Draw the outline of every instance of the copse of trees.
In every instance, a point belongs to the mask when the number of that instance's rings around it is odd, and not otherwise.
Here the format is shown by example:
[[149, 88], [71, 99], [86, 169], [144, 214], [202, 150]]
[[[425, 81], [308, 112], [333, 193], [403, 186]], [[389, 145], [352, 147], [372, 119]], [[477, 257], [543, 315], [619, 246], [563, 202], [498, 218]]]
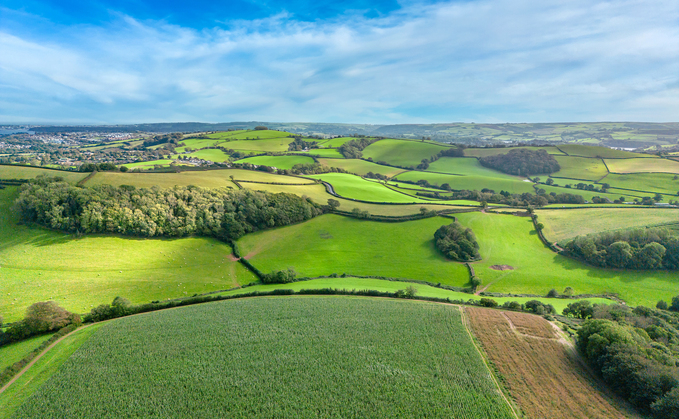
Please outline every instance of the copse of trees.
[[594, 305], [588, 308], [585, 315], [589, 317], [578, 331], [578, 346], [581, 353], [594, 369], [614, 391], [640, 409], [659, 419], [679, 418], [679, 340], [678, 319], [668, 313], [640, 306], [633, 310], [626, 306], [615, 305]]
[[0, 334], [0, 345], [11, 342], [23, 340], [29, 337], [51, 332], [56, 331], [71, 324], [79, 325], [82, 323], [79, 315], [70, 312], [57, 305], [54, 301], [47, 301], [45, 302], [38, 302], [33, 304], [27, 308], [24, 319], [13, 323], [3, 334]]
[[362, 157], [362, 150], [371, 144], [377, 141], [377, 139], [360, 138], [360, 139], [353, 140], [346, 142], [339, 147], [338, 150], [345, 158], [352, 159], [358, 159]]
[[674, 270], [679, 269], [679, 239], [668, 230], [663, 228], [654, 228], [652, 229], [636, 229], [618, 232], [609, 232], [585, 236], [579, 236], [567, 243], [564, 247], [570, 254], [596, 266], [629, 269], [663, 269]]
[[556, 172], [560, 170], [560, 166], [556, 159], [544, 150], [513, 149], [506, 153], [483, 157], [479, 159], [481, 165], [513, 175], [526, 176], [537, 174], [548, 174]]
[[112, 163], [84, 163], [79, 167], [79, 171], [82, 172], [105, 171], [114, 171], [118, 169], [116, 165]]
[[306, 149], [318, 148], [318, 143], [315, 141], [305, 141], [300, 137], [295, 137], [294, 141], [289, 144], [288, 151], [302, 151]]
[[450, 224], [440, 227], [434, 234], [436, 247], [449, 259], [461, 261], [468, 261], [475, 260], [480, 258], [479, 247], [474, 234], [470, 228], [465, 228], [456, 221]]
[[198, 235], [215, 237], [228, 242], [235, 240], [248, 233], [264, 229], [305, 221], [322, 213], [322, 209], [309, 200], [292, 194], [255, 192], [247, 189], [235, 191], [224, 188], [208, 189], [192, 186], [163, 189], [155, 187], [149, 189], [123, 185], [119, 187], [104, 185], [91, 188], [80, 188], [48, 178], [42, 177], [23, 185], [14, 206], [23, 220], [59, 230], [82, 233], [113, 233], [145, 237]]

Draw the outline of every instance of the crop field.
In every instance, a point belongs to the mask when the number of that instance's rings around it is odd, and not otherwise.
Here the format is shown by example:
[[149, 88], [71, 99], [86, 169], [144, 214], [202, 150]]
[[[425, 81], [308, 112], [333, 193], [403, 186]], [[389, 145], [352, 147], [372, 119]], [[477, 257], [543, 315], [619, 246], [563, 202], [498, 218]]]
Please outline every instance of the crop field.
[[345, 198], [361, 200], [372, 202], [407, 203], [426, 203], [431, 201], [408, 196], [392, 190], [379, 183], [366, 180], [358, 176], [349, 174], [333, 173], [325, 173], [327, 174], [311, 175], [307, 177], [320, 179], [331, 184], [337, 194]]
[[[616, 293], [629, 304], [636, 305], [654, 306], [659, 299], [670, 301], [679, 288], [679, 279], [674, 271], [638, 271], [594, 268], [572, 259], [554, 253], [540, 241], [529, 218], [523, 217], [475, 212], [455, 215], [464, 226], [472, 228], [479, 242], [482, 261], [473, 263], [477, 276], [483, 280], [482, 288], [488, 287], [488, 292], [520, 293], [546, 295], [551, 288], [560, 292], [569, 286], [573, 288], [576, 294], [595, 294]], [[509, 265], [515, 269], [507, 271], [499, 271], [491, 269], [492, 265]]]
[[190, 157], [217, 162], [224, 162], [229, 160], [229, 155], [218, 149], [204, 149], [193, 152], [188, 155]]
[[465, 149], [464, 154], [466, 156], [483, 157], [500, 154], [506, 154], [509, 150], [514, 149], [526, 149], [534, 151], [541, 150], [546, 150], [549, 154], [558, 155], [566, 155], [562, 151], [555, 147], [549, 146], [547, 147], [523, 147], [501, 148], [469, 148]]
[[376, 174], [380, 174], [391, 177], [404, 171], [403, 169], [380, 165], [370, 162], [358, 159], [318, 159], [320, 164], [330, 167], [337, 167], [362, 176], [366, 175], [368, 172], [372, 172]]
[[555, 156], [555, 157], [562, 169], [552, 174], [552, 176], [557, 177], [595, 181], [601, 179], [609, 173], [601, 159], [564, 156]]
[[605, 161], [611, 173], [631, 173], [656, 172], [679, 174], [679, 162], [667, 159], [606, 159]]
[[35, 167], [14, 165], [0, 165], [0, 179], [33, 179], [40, 175], [44, 175], [52, 177], [58, 176], [63, 177], [65, 181], [74, 184], [83, 179], [88, 175], [88, 173], [74, 172], [59, 170], [52, 170], [39, 168]]
[[333, 273], [366, 276], [371, 275], [398, 278], [416, 279], [462, 287], [469, 285], [469, 274], [463, 264], [450, 261], [443, 257], [435, 247], [433, 237], [435, 231], [442, 225], [449, 224], [451, 220], [437, 217], [414, 221], [389, 223], [362, 220], [334, 215], [323, 215], [304, 223], [250, 234], [237, 241], [241, 254], [260, 270], [267, 273], [273, 270], [293, 268], [303, 277], [314, 277]]
[[655, 156], [639, 153], [635, 153], [622, 150], [617, 150], [606, 147], [591, 146], [575, 144], [564, 144], [557, 147], [570, 156], [573, 156], [607, 158], [654, 158]]
[[[637, 173], [633, 174], [610, 174], [601, 181], [607, 183], [613, 188], [617, 188], [630, 189], [649, 192], [646, 195], [657, 193], [661, 193], [675, 195], [679, 194], [679, 177], [673, 174], [661, 173]], [[626, 193], [635, 193], [628, 191]]]
[[[467, 293], [453, 291], [423, 284], [367, 278], [345, 277], [346, 278], [322, 278], [283, 284], [271, 284], [259, 285], [227, 291], [218, 295], [235, 295], [258, 291], [271, 291], [275, 289], [287, 289], [298, 291], [305, 289], [319, 289], [374, 290], [384, 292], [395, 292], [412, 285], [417, 291], [417, 296], [467, 301], [472, 300], [480, 300], [483, 296]], [[548, 304], [552, 304], [560, 314], [572, 301], [588, 300], [593, 304], [610, 304], [612, 300], [594, 297], [575, 300], [571, 299], [538, 297], [492, 297], [498, 304], [513, 301], [523, 304], [531, 300], [538, 300]]]
[[585, 208], [577, 210], [537, 210], [539, 221], [543, 223], [545, 227], [543, 231], [545, 236], [551, 241], [560, 242], [582, 235], [638, 227], [653, 226], [671, 223], [679, 223], [679, 209], [659, 208], [633, 208], [589, 209]]
[[302, 183], [312, 183], [312, 181], [290, 176], [278, 175], [257, 171], [234, 169], [218, 170], [185, 171], [178, 173], [139, 173], [99, 172], [86, 182], [86, 186], [92, 186], [104, 184], [118, 186], [122, 184], [148, 188], [153, 186], [166, 187], [195, 185], [208, 188], [221, 187], [237, 188], [230, 180], [231, 175], [237, 180], [244, 180], [258, 182], [270, 182], [295, 184]]
[[77, 330], [72, 334], [63, 340], [43, 356], [28, 370], [0, 395], [0, 419], [16, 418], [15, 411], [28, 399], [59, 369], [80, 346], [102, 326], [102, 324], [94, 324]]
[[230, 258], [231, 247], [214, 239], [202, 238], [162, 239], [139, 239], [110, 236], [87, 236], [82, 238], [41, 228], [17, 225], [17, 216], [10, 212], [11, 203], [17, 195], [17, 188], [9, 187], [0, 191], [0, 257], [3, 297], [0, 301], [0, 311], [8, 322], [20, 319], [28, 306], [37, 301], [52, 300], [70, 311], [85, 312], [97, 305], [110, 302], [117, 296], [123, 296], [138, 304], [170, 297], [180, 297], [209, 291], [226, 289], [254, 281], [255, 277], [241, 265]]
[[441, 185], [448, 183], [452, 189], [459, 190], [480, 190], [486, 188], [491, 189], [498, 193], [503, 190], [513, 193], [534, 193], [532, 182], [523, 180], [499, 173], [494, 177], [471, 175], [455, 175], [415, 171], [410, 171], [397, 176], [395, 180], [403, 180], [416, 182], [420, 180], [425, 180], [434, 185]]
[[212, 417], [252, 418], [257, 417], [399, 417], [512, 418], [512, 414], [466, 331], [458, 307], [403, 301], [350, 298], [289, 297], [236, 300], [169, 310], [116, 320], [104, 326], [84, 343], [80, 348], [16, 413], [21, 417], [52, 417], [56, 416], [112, 418], [121, 416], [156, 418]]
[[528, 314], [469, 307], [465, 309], [474, 333], [483, 346], [488, 357], [503, 377], [503, 381], [525, 415], [531, 418], [552, 418], [556, 419], [585, 418], [595, 418], [608, 419], [628, 416], [625, 411], [619, 410], [614, 401], [605, 396], [597, 386], [594, 380], [572, 355], [568, 343], [560, 339], [546, 320], [540, 317]]
[[19, 361], [25, 356], [40, 346], [42, 343], [50, 338], [53, 334], [49, 334], [45, 335], [41, 335], [32, 337], [25, 340], [5, 345], [0, 347], [0, 371], [1, 371]]
[[256, 165], [262, 165], [279, 168], [280, 169], [290, 169], [297, 164], [313, 164], [314, 162], [313, 158], [306, 156], [298, 156], [262, 156], [245, 158], [237, 161], [237, 163], [248, 163]]
[[384, 161], [390, 164], [403, 167], [416, 166], [420, 164], [421, 160], [432, 156], [450, 147], [424, 142], [405, 140], [386, 139], [375, 142], [363, 150], [363, 158], [371, 158], [376, 162]]

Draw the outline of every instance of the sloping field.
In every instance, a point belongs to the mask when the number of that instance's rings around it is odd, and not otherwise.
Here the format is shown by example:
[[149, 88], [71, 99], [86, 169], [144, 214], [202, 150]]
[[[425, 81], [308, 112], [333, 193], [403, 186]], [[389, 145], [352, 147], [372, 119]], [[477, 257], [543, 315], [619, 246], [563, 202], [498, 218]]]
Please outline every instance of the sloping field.
[[380, 165], [370, 162], [358, 159], [319, 159], [319, 163], [326, 166], [341, 168], [351, 173], [354, 173], [363, 176], [370, 172], [377, 174], [381, 174], [390, 177], [395, 175], [404, 171], [403, 169]]
[[261, 153], [262, 152], [282, 152], [287, 151], [290, 143], [294, 141], [294, 138], [284, 137], [277, 138], [254, 140], [239, 140], [222, 143], [219, 145], [228, 149]]
[[609, 174], [600, 182], [607, 183], [613, 188], [617, 188], [630, 189], [649, 192], [646, 195], [657, 193], [662, 193], [674, 195], [679, 194], [679, 177], [673, 174], [663, 173], [636, 173], [632, 174]]
[[320, 179], [331, 184], [337, 194], [345, 198], [361, 200], [372, 202], [403, 203], [426, 203], [430, 201], [405, 195], [390, 189], [379, 183], [366, 180], [358, 176], [349, 174], [333, 173], [328, 173], [317, 175], [310, 175], [307, 177]]
[[525, 149], [535, 151], [539, 150], [543, 150], [547, 151], [547, 153], [555, 155], [566, 155], [556, 147], [549, 146], [547, 147], [516, 147], [494, 148], [469, 148], [465, 149], [464, 154], [466, 156], [483, 157], [500, 154], [505, 154], [511, 150], [518, 149]]
[[289, 417], [417, 417], [512, 418], [511, 410], [501, 395], [467, 333], [458, 308], [444, 305], [391, 300], [344, 298], [301, 298], [290, 297], [236, 300], [168, 310], [120, 319], [103, 326], [16, 412], [19, 417], [117, 418], [122, 417], [169, 418], [204, 417], [254, 418]]
[[180, 297], [215, 290], [221, 290], [254, 281], [256, 277], [239, 264], [230, 259], [231, 247], [221, 242], [209, 238], [159, 239], [137, 239], [112, 236], [88, 236], [81, 238], [41, 228], [16, 225], [18, 218], [9, 209], [17, 194], [17, 188], [9, 187], [0, 191], [0, 267], [3, 297], [0, 301], [0, 311], [8, 322], [20, 319], [28, 306], [39, 301], [53, 300], [66, 309], [80, 313], [89, 311], [92, 306], [110, 302], [117, 296], [123, 296], [138, 304], [171, 297]]
[[238, 160], [237, 163], [248, 163], [256, 165], [264, 165], [281, 169], [290, 169], [297, 164], [313, 164], [314, 160], [310, 157], [306, 156], [257, 156]]
[[74, 184], [86, 177], [90, 173], [72, 172], [68, 171], [44, 169], [35, 167], [14, 165], [0, 165], [0, 179], [33, 179], [40, 175], [44, 175], [52, 177], [58, 176], [63, 177], [65, 181]]
[[513, 193], [535, 193], [531, 182], [525, 181], [505, 175], [498, 174], [494, 177], [470, 175], [463, 176], [416, 171], [409, 171], [397, 176], [395, 180], [402, 180], [416, 182], [420, 180], [427, 180], [430, 184], [441, 186], [447, 182], [452, 189], [459, 190], [481, 190], [485, 188], [491, 189], [498, 193], [503, 190]]
[[429, 165], [427, 171], [462, 175], [491, 177], [495, 178], [517, 180], [523, 180], [518, 177], [505, 174], [501, 172], [482, 166], [477, 159], [473, 158], [442, 157]]
[[[636, 305], [654, 306], [658, 299], [671, 300], [679, 288], [679, 277], [676, 272], [620, 270], [595, 268], [557, 254], [545, 247], [538, 237], [529, 218], [509, 215], [501, 215], [476, 212], [455, 215], [464, 226], [472, 228], [480, 245], [482, 261], [473, 263], [476, 273], [483, 281], [482, 287], [489, 286], [488, 291], [510, 293], [525, 293], [545, 295], [553, 288], [562, 291], [569, 286], [573, 288], [576, 294], [593, 294], [616, 293], [629, 304]], [[499, 271], [491, 269], [492, 265], [509, 265], [515, 269], [508, 271]]]
[[19, 361], [25, 356], [40, 346], [42, 343], [50, 338], [52, 334], [36, 336], [17, 342], [0, 346], [0, 371], [1, 371]]
[[629, 173], [656, 172], [679, 174], [679, 162], [667, 159], [655, 159], [638, 158], [634, 159], [606, 159], [605, 161], [611, 173]]
[[420, 163], [422, 159], [427, 159], [443, 150], [447, 149], [448, 147], [425, 142], [406, 140], [385, 139], [376, 142], [370, 145], [363, 150], [363, 158], [371, 158], [376, 162], [384, 161], [390, 164], [403, 167], [416, 166]]
[[339, 137], [341, 138], [336, 138], [327, 140], [323, 140], [319, 141], [319, 143], [323, 148], [330, 147], [335, 148], [339, 147], [345, 143], [349, 141], [359, 139], [356, 137]]
[[[574, 186], [578, 183], [595, 184], [592, 182], [558, 178], [559, 179], [554, 179], [557, 186], [551, 186], [543, 184], [538, 185], [538, 189], [544, 189], [549, 195], [553, 192], [557, 194], [568, 193], [582, 196], [587, 201], [592, 202], [592, 198], [596, 196], [610, 199], [612, 202], [618, 199], [622, 196], [628, 202], [634, 201], [635, 198], [642, 198], [645, 196], [651, 196], [651, 194], [631, 191], [611, 190], [607, 193], [597, 192], [578, 189]], [[572, 185], [574, 187], [568, 188], [564, 187], [568, 184]], [[557, 205], [568, 206], [571, 204], [558, 204]]]
[[555, 156], [555, 157], [562, 169], [552, 174], [552, 176], [557, 177], [595, 181], [600, 179], [609, 173], [601, 159], [564, 156]]
[[437, 217], [414, 221], [395, 223], [383, 223], [333, 215], [323, 215], [304, 223], [250, 234], [237, 241], [240, 253], [262, 272], [293, 268], [302, 276], [311, 277], [334, 274], [342, 274], [366, 276], [370, 275], [423, 280], [457, 286], [469, 286], [469, 275], [464, 265], [445, 259], [435, 248], [433, 237], [435, 231], [442, 225], [449, 224], [451, 220]]
[[124, 184], [139, 187], [147, 187], [157, 186], [161, 187], [184, 186], [192, 185], [210, 188], [215, 187], [236, 187], [231, 181], [231, 175], [237, 180], [246, 180], [258, 182], [270, 182], [295, 184], [302, 183], [312, 183], [312, 181], [296, 177], [272, 174], [259, 171], [232, 169], [224, 169], [222, 170], [188, 171], [177, 173], [137, 173], [99, 172], [92, 178], [87, 181], [86, 186], [92, 186], [104, 184], [119, 186]]
[[327, 149], [321, 148], [323, 149], [312, 149], [307, 153], [300, 153], [305, 154], [316, 156], [320, 158], [325, 158], [344, 159], [344, 156], [336, 149], [331, 148]]
[[600, 391], [592, 378], [577, 360], [572, 347], [558, 337], [546, 319], [530, 314], [466, 307], [474, 334], [483, 346], [488, 357], [503, 377], [503, 381], [525, 415], [530, 418], [552, 418], [556, 419], [587, 418], [625, 418], [627, 414], [617, 408], [614, 401]]
[[293, 134], [288, 132], [272, 130], [239, 130], [237, 131], [229, 131], [216, 133], [207, 135], [208, 137], [226, 141], [237, 140], [248, 140], [280, 138], [288, 137]]
[[160, 160], [145, 161], [143, 162], [127, 163], [122, 166], [124, 166], [131, 170], [134, 169], [140, 169], [145, 170], [152, 169], [156, 166], [161, 166], [168, 167], [172, 162], [177, 163], [181, 165], [180, 161], [171, 159], [158, 159]]
[[629, 152], [622, 150], [617, 150], [606, 147], [590, 146], [575, 144], [565, 144], [556, 146], [561, 150], [571, 156], [593, 157], [606, 158], [654, 158], [655, 156], [647, 154]]
[[546, 237], [551, 241], [560, 242], [581, 235], [638, 227], [653, 226], [670, 223], [679, 223], [679, 209], [659, 208], [622, 208], [600, 209], [594, 208], [592, 209], [564, 210], [537, 210], [539, 221], [543, 223], [545, 227], [543, 231]]
[[218, 149], [202, 149], [204, 150], [199, 150], [192, 153], [188, 155], [188, 156], [200, 159], [207, 160], [215, 162], [224, 162], [229, 159], [229, 155]]

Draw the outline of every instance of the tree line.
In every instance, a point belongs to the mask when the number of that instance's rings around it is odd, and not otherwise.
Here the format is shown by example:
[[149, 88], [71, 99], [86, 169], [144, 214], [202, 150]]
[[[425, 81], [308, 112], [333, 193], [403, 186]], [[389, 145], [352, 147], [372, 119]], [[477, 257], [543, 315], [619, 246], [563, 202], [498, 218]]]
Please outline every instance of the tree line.
[[156, 187], [148, 189], [125, 185], [118, 186], [104, 185], [88, 188], [79, 188], [51, 178], [40, 177], [21, 186], [15, 206], [23, 221], [35, 223], [50, 228], [79, 233], [110, 233], [146, 237], [200, 235], [214, 237], [228, 242], [236, 240], [245, 234], [263, 229], [287, 225], [307, 220], [321, 214], [323, 209], [309, 200], [292, 194], [257, 192], [245, 189], [236, 191], [224, 188], [208, 189], [192, 186], [163, 189]]
[[358, 159], [362, 158], [362, 150], [374, 142], [378, 141], [378, 139], [361, 138], [359, 139], [351, 140], [341, 145], [338, 150], [345, 158], [350, 159]]
[[449, 259], [461, 261], [470, 261], [480, 258], [479, 250], [479, 246], [473, 231], [469, 228], [465, 228], [456, 221], [448, 225], [441, 226], [434, 234], [435, 242], [436, 247]]
[[608, 232], [585, 236], [579, 236], [567, 243], [564, 247], [569, 253], [595, 266], [628, 269], [665, 269], [674, 270], [679, 269], [679, 239], [666, 228], [653, 228], [651, 229], [637, 229], [615, 232]]
[[559, 171], [561, 169], [559, 164], [554, 157], [544, 150], [513, 149], [505, 154], [500, 154], [478, 158], [481, 165], [512, 175], [525, 176], [533, 174], [548, 174]]

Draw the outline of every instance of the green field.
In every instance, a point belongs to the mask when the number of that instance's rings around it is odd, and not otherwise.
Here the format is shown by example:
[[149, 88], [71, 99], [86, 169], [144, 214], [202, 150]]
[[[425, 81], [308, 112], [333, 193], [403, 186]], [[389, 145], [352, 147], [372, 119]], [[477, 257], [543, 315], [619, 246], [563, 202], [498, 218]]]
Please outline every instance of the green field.
[[541, 150], [546, 150], [549, 154], [558, 155], [565, 155], [562, 151], [555, 147], [549, 146], [547, 147], [518, 147], [490, 148], [492, 147], [484, 148], [469, 148], [465, 149], [464, 154], [466, 156], [483, 157], [500, 154], [505, 154], [511, 150], [518, 149], [526, 149], [534, 151]]
[[600, 181], [603, 183], [607, 183], [613, 188], [617, 188], [630, 189], [649, 192], [645, 196], [650, 194], [659, 193], [664, 193], [674, 195], [679, 194], [679, 176], [675, 180], [676, 175], [664, 173], [636, 173], [634, 174], [610, 174]]
[[237, 163], [248, 163], [256, 165], [263, 165], [273, 167], [280, 169], [290, 169], [297, 164], [313, 164], [314, 160], [310, 157], [304, 156], [260, 156], [256, 157], [251, 157], [243, 159], [237, 161]]
[[[342, 159], [345, 157], [336, 149], [331, 148], [329, 149], [312, 149], [307, 153], [301, 153], [303, 155], [309, 155], [316, 156], [320, 158], [329, 158]], [[291, 152], [294, 153], [299, 153], [301, 152]]]
[[583, 180], [596, 181], [602, 178], [609, 173], [601, 159], [564, 156], [555, 156], [555, 157], [562, 169], [552, 174], [552, 176], [557, 177]]
[[395, 180], [401, 180], [415, 182], [421, 180], [425, 180], [434, 185], [441, 185], [448, 183], [453, 190], [481, 190], [485, 188], [491, 189], [498, 193], [503, 190], [518, 194], [526, 192], [530, 193], [534, 193], [533, 184], [529, 181], [525, 181], [518, 178], [496, 172], [497, 174], [493, 177], [473, 175], [455, 175], [416, 171], [409, 171], [397, 176]]
[[357, 176], [349, 174], [333, 173], [328, 173], [324, 174], [307, 176], [313, 178], [320, 179], [331, 184], [337, 194], [345, 198], [374, 202], [405, 203], [426, 203], [430, 201], [405, 195], [394, 191], [376, 182], [369, 181]]
[[383, 161], [393, 165], [405, 167], [416, 166], [420, 163], [422, 159], [427, 159], [450, 147], [433, 144], [429, 142], [423, 142], [408, 140], [385, 139], [376, 142], [370, 145], [363, 150], [363, 158], [371, 158], [376, 162]]
[[204, 150], [199, 150], [191, 153], [185, 156], [200, 159], [207, 160], [215, 162], [225, 162], [229, 160], [229, 155], [218, 149], [202, 149]]
[[643, 159], [637, 158], [635, 159], [606, 159], [605, 161], [611, 173], [668, 173], [679, 174], [679, 162], [667, 159]]
[[508, 418], [513, 417], [462, 322], [459, 308], [452, 306], [406, 301], [337, 297], [292, 297], [235, 300], [169, 310], [116, 320], [100, 328], [16, 413], [19, 417], [117, 418], [122, 417], [168, 418], [205, 417], [254, 418], [289, 417], [423, 417]]
[[206, 135], [209, 137], [224, 141], [239, 140], [251, 139], [249, 140], [263, 139], [284, 138], [289, 137], [294, 134], [284, 131], [268, 130], [239, 130], [237, 131], [227, 131]]
[[46, 335], [35, 336], [25, 340], [5, 345], [0, 347], [0, 371], [1, 371], [19, 361], [32, 351], [39, 347], [42, 343], [50, 338], [53, 334], [48, 334]]
[[[648, 195], [643, 193], [628, 191], [620, 191], [612, 190], [608, 193], [606, 193], [582, 190], [575, 188], [576, 183], [583, 183], [590, 184], [590, 182], [567, 179], [555, 178], [555, 184], [560, 186], [551, 186], [543, 184], [538, 185], [538, 189], [544, 189], [549, 194], [553, 192], [557, 194], [567, 193], [582, 196], [587, 201], [591, 202], [594, 196], [598, 196], [601, 198], [609, 198], [612, 202], [623, 196], [627, 202], [630, 202]], [[570, 188], [564, 187], [566, 184], [570, 184], [574, 186]], [[571, 204], [559, 204], [567, 206]]]
[[366, 175], [368, 172], [372, 172], [376, 174], [380, 174], [391, 177], [404, 171], [403, 169], [380, 165], [370, 162], [358, 159], [318, 159], [320, 164], [330, 167], [337, 167], [362, 176]]
[[638, 227], [653, 226], [671, 223], [679, 223], [679, 209], [657, 208], [633, 208], [609, 209], [600, 209], [596, 208], [577, 210], [538, 210], [539, 220], [545, 225], [544, 234], [550, 241], [560, 242], [581, 235]]
[[0, 165], [0, 179], [33, 179], [40, 175], [44, 175], [52, 177], [60, 176], [67, 182], [74, 184], [86, 177], [89, 173], [76, 172], [44, 169], [36, 167], [13, 165]]
[[356, 137], [339, 137], [341, 138], [336, 138], [323, 141], [323, 140], [319, 141], [319, 143], [322, 147], [326, 148], [330, 147], [335, 148], [339, 147], [345, 143], [349, 141], [359, 139]]
[[[637, 271], [593, 268], [571, 259], [556, 254], [542, 244], [534, 230], [533, 225], [528, 217], [489, 214], [475, 212], [455, 215], [462, 224], [473, 229], [479, 242], [482, 261], [474, 263], [476, 273], [483, 281], [482, 287], [490, 286], [487, 291], [507, 293], [527, 293], [544, 295], [553, 288], [560, 292], [570, 285], [577, 294], [593, 294], [616, 293], [629, 304], [636, 305], [654, 306], [659, 299], [670, 301], [679, 288], [679, 279], [675, 272], [663, 271]], [[510, 271], [498, 271], [490, 269], [492, 265], [506, 265], [516, 268]]]
[[366, 276], [371, 275], [422, 280], [462, 287], [469, 285], [469, 275], [464, 265], [445, 259], [434, 247], [433, 233], [442, 225], [449, 224], [451, 220], [437, 217], [420, 220], [397, 223], [384, 223], [362, 220], [334, 215], [324, 215], [304, 223], [272, 230], [258, 232], [245, 236], [238, 241], [240, 253], [263, 272], [293, 268], [303, 277], [312, 277], [336, 273], [341, 274]]
[[231, 169], [186, 171], [178, 173], [139, 173], [99, 172], [92, 178], [86, 182], [86, 186], [92, 186], [104, 184], [119, 186], [124, 184], [140, 187], [147, 187], [157, 186], [162, 187], [185, 186], [191, 185], [209, 188], [218, 187], [227, 187], [236, 188], [229, 177], [233, 176], [237, 180], [243, 180], [259, 182], [295, 183], [312, 183], [312, 181], [290, 176], [272, 174], [259, 171]]
[[567, 154], [573, 156], [608, 158], [652, 158], [656, 156], [646, 154], [629, 152], [629, 151], [610, 149], [612, 148], [572, 144], [564, 144], [557, 147]]
[[160, 160], [145, 161], [143, 162], [127, 163], [122, 166], [124, 166], [131, 170], [135, 169], [139, 169], [146, 170], [155, 168], [157, 166], [168, 167], [172, 163], [182, 164], [178, 160], [170, 159], [158, 159]]
[[256, 153], [269, 152], [282, 152], [287, 151], [289, 144], [295, 139], [286, 137], [278, 138], [255, 140], [239, 140], [222, 143], [219, 146], [239, 151], [243, 151]]
[[101, 323], [88, 326], [75, 331], [72, 335], [68, 336], [43, 356], [24, 374], [0, 395], [0, 419], [16, 418], [15, 411], [39, 389], [69, 358], [79, 347], [103, 325]]
[[0, 311], [8, 322], [20, 319], [28, 306], [39, 301], [53, 300], [66, 309], [80, 313], [88, 311], [94, 306], [110, 302], [117, 296], [123, 296], [136, 303], [144, 303], [152, 300], [183, 296], [215, 290], [222, 290], [254, 281], [255, 277], [240, 264], [230, 259], [231, 247], [214, 239], [204, 238], [164, 239], [140, 239], [111, 236], [88, 236], [81, 238], [41, 228], [17, 225], [18, 218], [9, 209], [18, 192], [15, 186], [0, 190], [0, 260], [3, 297], [0, 301]]

